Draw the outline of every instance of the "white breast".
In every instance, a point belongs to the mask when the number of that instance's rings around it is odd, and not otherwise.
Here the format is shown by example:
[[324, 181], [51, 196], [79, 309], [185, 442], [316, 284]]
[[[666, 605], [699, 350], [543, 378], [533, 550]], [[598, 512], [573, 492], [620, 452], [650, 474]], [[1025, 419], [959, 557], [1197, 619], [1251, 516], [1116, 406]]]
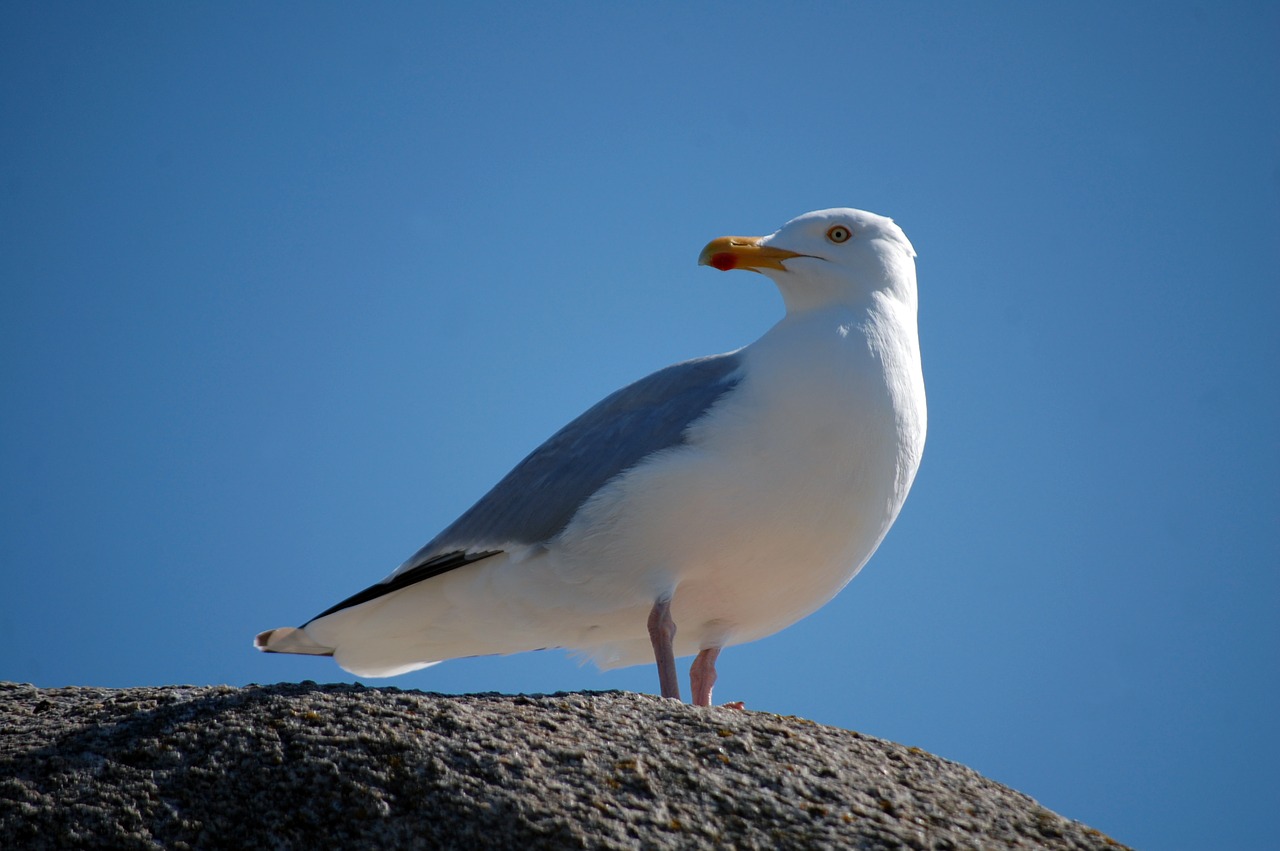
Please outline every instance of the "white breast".
[[[853, 578], [878, 545], [900, 509], [918, 465], [924, 437], [924, 398], [913, 318], [840, 307], [787, 318], [744, 352], [745, 376], [739, 387], [688, 434], [688, 444], [646, 463], [604, 490], [575, 520], [553, 547], [552, 558], [560, 582], [575, 588], [574, 597], [606, 607], [634, 599], [634, 610], [619, 618], [619, 623], [638, 622], [656, 597], [671, 593], [678, 654], [748, 641], [774, 633], [819, 608]], [[593, 628], [574, 643], [606, 666], [646, 661], [649, 655], [646, 636], [616, 634], [602, 609]]]

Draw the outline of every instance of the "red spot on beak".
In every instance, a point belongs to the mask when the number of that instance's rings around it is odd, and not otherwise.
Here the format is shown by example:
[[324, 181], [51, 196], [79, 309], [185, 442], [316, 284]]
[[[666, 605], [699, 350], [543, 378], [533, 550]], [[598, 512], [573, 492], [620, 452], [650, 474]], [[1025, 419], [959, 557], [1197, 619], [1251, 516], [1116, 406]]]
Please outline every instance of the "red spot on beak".
[[738, 259], [735, 254], [728, 252], [720, 252], [713, 255], [708, 264], [721, 271], [728, 271], [734, 269], [738, 264]]

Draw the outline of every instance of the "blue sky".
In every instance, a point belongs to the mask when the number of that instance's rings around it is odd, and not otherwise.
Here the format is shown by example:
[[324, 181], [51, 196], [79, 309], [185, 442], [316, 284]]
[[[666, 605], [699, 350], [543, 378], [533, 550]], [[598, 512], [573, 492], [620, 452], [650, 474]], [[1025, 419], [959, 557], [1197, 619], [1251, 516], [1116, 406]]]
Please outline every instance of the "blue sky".
[[[0, 499], [0, 677], [48, 686], [349, 680], [331, 661], [262, 656], [249, 648], [257, 630], [301, 621], [382, 576], [473, 502], [526, 452], [608, 391], [671, 362], [747, 344], [780, 316], [781, 300], [765, 279], [696, 267], [699, 247], [722, 233], [765, 233], [807, 209], [852, 205], [895, 217], [917, 246], [930, 433], [923, 466], [903, 515], [870, 565], [832, 604], [780, 635], [724, 653], [717, 697], [917, 745], [971, 767], [1142, 848], [1267, 848], [1278, 794], [1280, 691], [1280, 401], [1280, 8], [1272, 4], [1063, 4], [363, 4], [5, 4], [0, 10]], [[387, 683], [441, 692], [657, 688], [651, 665], [602, 674], [558, 652], [452, 662]]]

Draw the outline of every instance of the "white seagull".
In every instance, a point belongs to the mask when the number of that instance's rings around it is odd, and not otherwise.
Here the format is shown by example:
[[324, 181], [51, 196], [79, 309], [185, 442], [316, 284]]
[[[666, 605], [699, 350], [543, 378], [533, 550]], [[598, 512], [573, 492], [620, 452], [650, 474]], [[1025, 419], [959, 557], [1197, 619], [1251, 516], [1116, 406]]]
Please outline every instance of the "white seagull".
[[680, 699], [675, 657], [696, 654], [690, 677], [694, 704], [709, 706], [720, 649], [768, 636], [811, 614], [838, 593], [866, 563], [900, 512], [920, 463], [926, 435], [926, 405], [918, 339], [915, 251], [902, 230], [889, 218], [852, 208], [807, 212], [766, 237], [722, 237], [704, 247], [699, 264], [763, 273], [781, 290], [787, 314], [762, 337], [742, 349], [672, 365], [613, 393], [564, 427], [520, 463], [476, 504], [382, 581], [344, 600], [300, 626], [263, 631], [254, 643], [262, 651], [332, 656], [341, 667], [361, 677], [393, 676], [452, 658], [553, 648], [574, 650], [606, 669], [656, 660], [663, 697]]

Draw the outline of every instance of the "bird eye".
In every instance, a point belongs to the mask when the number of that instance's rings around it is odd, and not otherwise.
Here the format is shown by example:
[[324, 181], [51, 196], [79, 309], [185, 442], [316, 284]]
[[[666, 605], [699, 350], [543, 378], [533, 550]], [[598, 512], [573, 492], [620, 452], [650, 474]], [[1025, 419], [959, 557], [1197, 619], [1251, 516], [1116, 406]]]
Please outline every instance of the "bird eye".
[[851, 238], [852, 234], [851, 230], [847, 227], [843, 225], [835, 225], [827, 230], [826, 235], [827, 239], [832, 242], [837, 244], [846, 242]]

